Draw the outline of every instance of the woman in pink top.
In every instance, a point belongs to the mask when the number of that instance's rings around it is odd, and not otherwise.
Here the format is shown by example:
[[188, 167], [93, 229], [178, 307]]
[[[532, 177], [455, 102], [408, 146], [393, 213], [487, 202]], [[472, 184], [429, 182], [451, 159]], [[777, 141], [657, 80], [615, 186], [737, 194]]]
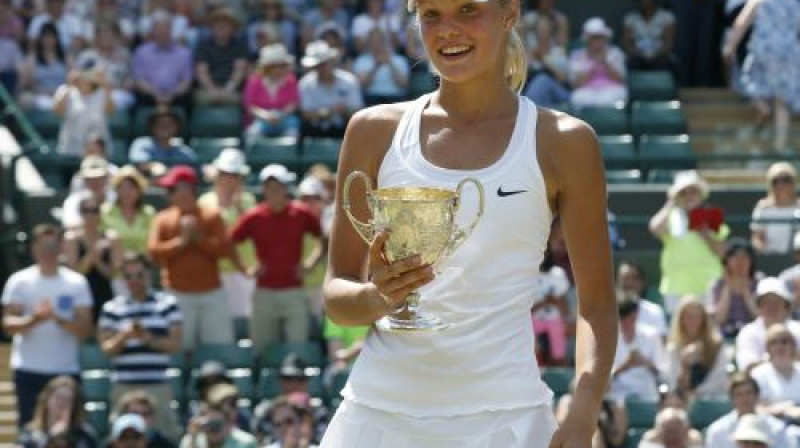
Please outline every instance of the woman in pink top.
[[613, 32], [605, 23], [602, 18], [596, 17], [586, 20], [583, 29], [583, 38], [586, 42], [586, 47], [575, 51], [570, 57], [569, 66], [569, 75], [570, 81], [574, 88], [571, 99], [573, 106], [578, 108], [588, 106], [612, 106], [627, 99], [627, 89], [625, 83], [625, 60], [624, 53], [618, 48], [608, 44]]
[[294, 59], [283, 44], [278, 43], [264, 46], [259, 53], [258, 68], [248, 80], [243, 95], [243, 103], [245, 115], [246, 134], [249, 138], [262, 136], [273, 137], [290, 136], [295, 137], [299, 136], [300, 120], [297, 114], [299, 102], [299, 91], [296, 78], [292, 70]]

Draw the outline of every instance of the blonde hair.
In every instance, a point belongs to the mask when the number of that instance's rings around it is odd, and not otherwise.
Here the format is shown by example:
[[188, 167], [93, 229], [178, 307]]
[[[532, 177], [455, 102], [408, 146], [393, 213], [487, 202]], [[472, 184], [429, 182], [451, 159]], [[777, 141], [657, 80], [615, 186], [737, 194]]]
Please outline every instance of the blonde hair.
[[681, 302], [672, 319], [669, 335], [669, 341], [676, 349], [680, 349], [692, 342], [685, 335], [682, 321], [684, 313], [691, 307], [695, 307], [700, 310], [702, 318], [702, 323], [699, 330], [698, 338], [702, 343], [702, 362], [707, 366], [713, 366], [715, 362], [721, 347], [721, 339], [716, 326], [700, 301], [695, 297], [690, 295], [682, 298]]
[[793, 335], [786, 325], [783, 323], [776, 323], [769, 326], [766, 333], [766, 340], [767, 344], [769, 344], [780, 338], [785, 337], [789, 337], [793, 342], [793, 346], [795, 340]]
[[[514, 22], [510, 28], [506, 48], [505, 63], [504, 67], [506, 80], [509, 87], [517, 93], [521, 93], [526, 81], [528, 65], [527, 54], [524, 43], [516, 25], [519, 20], [519, 12], [514, 16]], [[408, 0], [407, 6], [410, 13], [416, 11], [417, 0]], [[515, 0], [498, 0], [502, 8]], [[430, 68], [435, 71], [435, 67]]]

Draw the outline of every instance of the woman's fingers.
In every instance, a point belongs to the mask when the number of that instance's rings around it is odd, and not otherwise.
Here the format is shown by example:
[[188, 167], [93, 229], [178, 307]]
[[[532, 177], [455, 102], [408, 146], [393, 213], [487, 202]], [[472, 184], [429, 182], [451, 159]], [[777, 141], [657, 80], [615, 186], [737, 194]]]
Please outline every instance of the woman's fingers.
[[383, 230], [378, 232], [369, 248], [369, 261], [371, 269], [375, 269], [381, 266], [386, 266], [387, 263], [383, 256], [383, 248], [385, 243], [388, 238], [389, 234], [387, 230]]

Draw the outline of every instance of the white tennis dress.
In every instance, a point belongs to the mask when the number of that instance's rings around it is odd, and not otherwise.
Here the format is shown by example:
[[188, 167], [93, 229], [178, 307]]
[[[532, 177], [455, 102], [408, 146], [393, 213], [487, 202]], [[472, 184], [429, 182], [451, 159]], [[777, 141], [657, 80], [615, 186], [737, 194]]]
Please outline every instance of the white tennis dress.
[[[452, 325], [444, 331], [428, 333], [393, 333], [371, 330], [342, 394], [345, 400], [335, 415], [322, 442], [321, 448], [546, 448], [557, 425], [551, 411], [552, 393], [543, 382], [534, 355], [534, 337], [530, 317], [534, 290], [552, 222], [544, 180], [536, 156], [537, 107], [529, 100], [520, 96], [516, 122], [509, 145], [499, 161], [481, 170], [452, 170], [439, 167], [424, 159], [419, 142], [421, 117], [430, 97], [424, 96], [410, 105], [399, 124], [391, 145], [379, 169], [377, 187], [426, 186], [453, 189], [465, 176], [479, 179], [485, 190], [485, 215], [464, 244], [444, 262], [436, 279], [421, 289], [421, 306]], [[462, 227], [469, 224], [477, 212], [477, 191], [469, 185], [464, 191], [457, 221]]]

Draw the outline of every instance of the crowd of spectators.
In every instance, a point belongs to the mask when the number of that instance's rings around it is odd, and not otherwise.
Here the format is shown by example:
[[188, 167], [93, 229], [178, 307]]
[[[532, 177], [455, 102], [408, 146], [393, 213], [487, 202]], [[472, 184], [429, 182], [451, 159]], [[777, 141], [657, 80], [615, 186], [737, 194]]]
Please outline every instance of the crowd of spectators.
[[[175, 354], [189, 359], [200, 344], [235, 344], [237, 324], [248, 321], [255, 366], [266, 348], [276, 342], [318, 342], [327, 354], [326, 380], [348, 370], [368, 329], [338, 327], [323, 317], [318, 288], [331, 217], [334, 177], [323, 165], [302, 174], [273, 163], [254, 173], [241, 148], [227, 147], [201, 171], [195, 150], [181, 138], [188, 117], [201, 108], [240, 107], [243, 139], [314, 136], [341, 138], [350, 116], [363, 106], [408, 99], [414, 74], [430, 74], [414, 23], [400, 0], [239, 0], [235, 1], [141, 0], [46, 0], [42, 2], [0, 0], [0, 80], [24, 108], [52, 111], [63, 117], [56, 150], [82, 158], [61, 211], [61, 226], [43, 225], [32, 230], [32, 266], [12, 275], [3, 291], [4, 329], [15, 337], [12, 360], [22, 446], [234, 446], [306, 447], [318, 442], [331, 411], [313, 400], [308, 393], [309, 368], [291, 353], [280, 368], [281, 390], [274, 398], [242, 408], [226, 366], [210, 362], [197, 371], [197, 400], [177, 414], [167, 373]], [[783, 162], [769, 169], [766, 196], [753, 210], [752, 240], [731, 239], [725, 222], [695, 222], [693, 210], [707, 208], [710, 189], [696, 171], [677, 174], [663, 207], [653, 218], [649, 229], [663, 244], [660, 285], [649, 285], [636, 261], [618, 263], [620, 342], [595, 446], [623, 446], [628, 436], [626, 402], [633, 399], [662, 404], [652, 430], [642, 436], [642, 447], [797, 447], [800, 322], [800, 266], [790, 267], [776, 279], [757, 270], [756, 253], [800, 253], [800, 239], [787, 219], [798, 213], [795, 168]], [[597, 16], [577, 26], [549, 0], [541, 0], [523, 10], [520, 32], [529, 54], [529, 77], [523, 93], [544, 107], [618, 105], [628, 100], [626, 77], [629, 70], [668, 70], [684, 85], [708, 84], [709, 28], [687, 26], [693, 20], [708, 25], [707, 2], [638, 0], [617, 32]], [[539, 361], [545, 367], [569, 365], [576, 310], [569, 259], [556, 221], [535, 292], [538, 303], [531, 311]], [[111, 360], [111, 427], [104, 442], [83, 416], [79, 346], [93, 340]], [[764, 75], [778, 69], [763, 59], [742, 68], [741, 90], [751, 96], [766, 117], [775, 109], [777, 148], [785, 146], [786, 117], [800, 93], [796, 70], [765, 86]], [[782, 17], [783, 32], [791, 28], [794, 8], [776, 9], [778, 0], [752, 1], [743, 9], [722, 52], [738, 74], [734, 54], [747, 26], [755, 26], [752, 58], [760, 51], [769, 17]], [[153, 106], [144, 134], [133, 137], [126, 155], [130, 164], [115, 166], [108, 159], [113, 138], [108, 117]], [[705, 435], [691, 428], [687, 412], [692, 401], [702, 399], [729, 399], [735, 409], [711, 425]], [[161, 210], [146, 199], [153, 185], [166, 190], [167, 206]], [[791, 43], [781, 42], [782, 63], [800, 62]], [[556, 409], [568, 407], [569, 395], [563, 396]], [[245, 184], [255, 176], [256, 192]]]

